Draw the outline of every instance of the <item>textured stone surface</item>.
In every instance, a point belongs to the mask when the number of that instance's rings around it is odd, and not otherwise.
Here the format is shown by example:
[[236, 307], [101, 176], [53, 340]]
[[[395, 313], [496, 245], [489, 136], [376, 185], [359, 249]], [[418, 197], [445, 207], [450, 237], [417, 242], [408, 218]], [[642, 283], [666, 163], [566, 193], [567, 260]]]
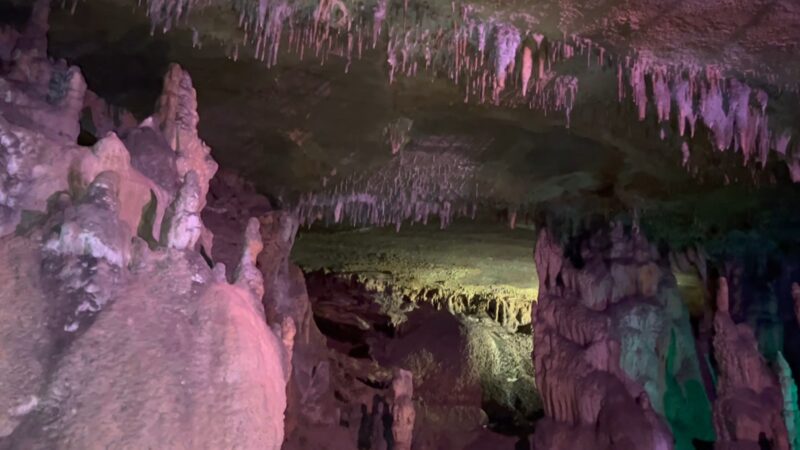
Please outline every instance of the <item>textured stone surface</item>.
[[[134, 233], [141, 232], [145, 237], [158, 236], [167, 207], [174, 195], [159, 186], [132, 166], [131, 156], [127, 148], [114, 132], [110, 132], [94, 145], [91, 152], [82, 157], [76, 168], [79, 177], [78, 181], [84, 185], [93, 180], [96, 175], [104, 171], [112, 171], [118, 174], [120, 180], [117, 187], [120, 206], [119, 216]], [[147, 213], [152, 215], [151, 219], [144, 217]]]
[[[637, 230], [625, 232], [621, 225], [614, 225], [608, 230], [595, 233], [571, 247], [577, 254], [565, 255], [547, 230], [541, 231], [536, 247], [535, 258], [540, 279], [540, 294], [533, 313], [534, 348], [533, 355], [537, 385], [543, 400], [546, 420], [538, 424], [533, 437], [533, 448], [538, 449], [644, 449], [692, 448], [691, 438], [704, 438], [710, 423], [710, 413], [704, 391], [686, 387], [699, 382], [700, 374], [686, 310], [678, 297], [674, 280], [655, 250]], [[696, 424], [683, 424], [673, 413], [675, 399], [670, 390], [674, 386], [685, 395], [698, 396]], [[677, 353], [680, 365], [669, 362]], [[701, 415], [704, 401], [706, 416]]]
[[[214, 234], [213, 258], [228, 267], [239, 267], [227, 275], [238, 284], [249, 286], [253, 292], [258, 293], [259, 308], [264, 309], [269, 325], [284, 344], [287, 385], [286, 435], [288, 448], [307, 448], [309, 439], [319, 439], [320, 445], [341, 446], [356, 439], [339, 430], [324, 428], [338, 426], [340, 412], [334, 401], [332, 379], [337, 373], [333, 371], [325, 339], [314, 322], [303, 273], [288, 260], [297, 230], [297, 220], [284, 211], [272, 211], [268, 200], [254, 191], [252, 186], [233, 173], [222, 172], [219, 179], [212, 180], [207, 206], [203, 212], [203, 220]], [[327, 441], [324, 432], [317, 435], [316, 429], [335, 434]], [[249, 264], [238, 264], [239, 259], [254, 261]], [[246, 222], [242, 219], [249, 216], [250, 220]]]
[[53, 62], [47, 59], [47, 34], [49, 26], [50, 1], [38, 0], [33, 3], [30, 18], [15, 40], [13, 32], [6, 36], [6, 45], [12, 50], [7, 50], [8, 59], [0, 59], [4, 63], [10, 65], [6, 75], [0, 82], [0, 92], [2, 96], [0, 103], [0, 111], [10, 122], [33, 129], [58, 142], [75, 143], [80, 129], [78, 121], [83, 106], [87, 85], [78, 67], [70, 67], [63, 61]]
[[[232, 265], [239, 277], [234, 285], [227, 282], [222, 265], [212, 270], [194, 246], [202, 231], [200, 217], [208, 180], [187, 169], [180, 190], [169, 187], [178, 180], [148, 178], [159, 173], [146, 165], [134, 167], [129, 150], [112, 131], [90, 148], [75, 145], [78, 117], [72, 107], [83, 101], [80, 74], [70, 68], [63, 102], [47, 106], [32, 100], [16, 111], [0, 108], [0, 279], [5, 287], [0, 290], [0, 371], [0, 448], [63, 449], [112, 448], [249, 448], [280, 449], [284, 435], [284, 414], [293, 340], [291, 320], [273, 332], [267, 323], [261, 301], [263, 279], [255, 265], [261, 242], [257, 219], [238, 239], [246, 244]], [[41, 57], [14, 61], [9, 76], [0, 78], [0, 85], [31, 96], [50, 75], [56, 78], [60, 66]], [[16, 45], [37, 50], [46, 45], [37, 14], [47, 14], [35, 8], [34, 19]], [[172, 202], [163, 245], [152, 239], [160, 231], [165, 208]]]
[[23, 212], [45, 212], [48, 201], [53, 193], [68, 190], [70, 164], [86, 151], [71, 145], [61, 145], [51, 140], [34, 130], [14, 125], [0, 117], [0, 193], [0, 236], [13, 232], [22, 219]]
[[182, 249], [192, 249], [201, 237], [203, 226], [200, 215], [202, 208], [201, 204], [205, 203], [201, 198], [202, 190], [200, 179], [196, 172], [190, 170], [185, 176], [177, 196], [167, 212], [167, 217], [162, 228], [162, 233], [161, 237], [162, 243], [171, 248]]
[[[31, 448], [91, 448], [98, 446], [133, 448], [159, 447], [202, 448], [280, 448], [283, 438], [283, 413], [285, 406], [286, 361], [284, 345], [267, 326], [260, 304], [251, 290], [216, 280], [199, 255], [162, 249], [152, 252], [139, 243], [131, 266], [120, 263], [115, 253], [97, 251], [130, 243], [130, 233], [112, 242], [93, 226], [109, 232], [127, 229], [114, 218], [112, 172], [101, 173], [77, 208], [65, 210], [61, 234], [45, 254], [46, 264], [37, 263], [38, 250], [35, 241], [17, 237], [3, 237], [4, 255], [28, 257], [9, 266], [23, 269], [10, 274], [11, 290], [3, 290], [3, 311], [19, 311], [30, 319], [4, 321], [2, 332], [11, 348], [26, 352], [6, 354], [0, 360], [15, 376], [38, 375], [38, 385], [19, 378], [19, 385], [2, 385], [12, 415], [3, 417], [4, 445]], [[97, 236], [92, 242], [68, 244], [80, 236]], [[80, 268], [82, 263], [96, 268], [84, 275], [69, 268]], [[29, 307], [14, 309], [17, 297], [32, 302]], [[110, 295], [104, 299], [80, 297], [80, 293]], [[115, 270], [113, 277], [101, 268], [108, 262]], [[79, 312], [86, 313], [73, 322], [63, 322]], [[37, 311], [37, 297], [47, 304]], [[74, 312], [68, 309], [84, 298]], [[16, 416], [26, 416], [22, 426]]]
[[197, 128], [199, 120], [197, 109], [196, 91], [193, 87], [189, 74], [176, 64], [172, 64], [165, 75], [162, 94], [158, 100], [153, 118], [172, 149], [177, 153], [176, 167], [179, 175], [182, 179], [190, 171], [195, 171], [199, 177], [201, 209], [205, 204], [209, 183], [218, 169], [218, 164], [210, 157], [210, 149], [199, 137]]

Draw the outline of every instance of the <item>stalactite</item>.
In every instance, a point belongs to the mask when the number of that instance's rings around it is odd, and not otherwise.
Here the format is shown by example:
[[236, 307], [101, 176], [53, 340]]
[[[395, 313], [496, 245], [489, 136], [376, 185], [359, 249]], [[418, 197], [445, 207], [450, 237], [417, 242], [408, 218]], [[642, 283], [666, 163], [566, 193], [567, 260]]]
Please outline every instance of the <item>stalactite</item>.
[[321, 218], [330, 224], [348, 221], [355, 226], [377, 225], [381, 226], [392, 225], [396, 227], [404, 221], [425, 224], [431, 216], [438, 218], [441, 227], [449, 226], [455, 216], [469, 214], [468, 205], [474, 205], [478, 195], [473, 182], [476, 166], [465, 157], [449, 152], [436, 155], [421, 151], [401, 151], [386, 165], [377, 171], [349, 176], [322, 191], [301, 197], [296, 207], [297, 214], [305, 225]]
[[495, 77], [494, 100], [497, 104], [499, 95], [504, 89], [509, 73], [513, 73], [517, 49], [521, 42], [520, 33], [515, 27], [503, 24], [499, 26], [496, 31], [496, 46]]

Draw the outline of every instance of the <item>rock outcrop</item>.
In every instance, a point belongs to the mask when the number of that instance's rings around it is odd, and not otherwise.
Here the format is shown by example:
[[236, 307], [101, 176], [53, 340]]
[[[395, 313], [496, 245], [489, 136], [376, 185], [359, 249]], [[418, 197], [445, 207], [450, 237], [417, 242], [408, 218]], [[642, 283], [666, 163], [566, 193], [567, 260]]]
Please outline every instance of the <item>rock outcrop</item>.
[[[73, 184], [70, 188], [79, 189], [89, 183], [99, 173], [106, 171], [112, 171], [119, 176], [118, 194], [120, 202], [120, 217], [134, 233], [138, 232], [148, 239], [154, 236], [158, 236], [167, 207], [175, 193], [168, 192], [138, 170], [132, 164], [131, 156], [125, 145], [114, 132], [110, 132], [92, 147], [91, 153], [83, 155], [73, 166]], [[149, 213], [153, 217], [144, 217]]]
[[[120, 139], [111, 131], [91, 148], [75, 145], [85, 86], [78, 70], [47, 60], [43, 53], [43, 33], [26, 32], [19, 39], [7, 73], [0, 73], [0, 89], [5, 90], [0, 108], [0, 220], [0, 308], [0, 448], [63, 449], [108, 448], [281, 448], [284, 438], [284, 415], [294, 333], [291, 320], [274, 331], [268, 326], [262, 302], [264, 281], [255, 264], [262, 245], [258, 219], [239, 232], [241, 250], [231, 265], [238, 278], [230, 284], [222, 262], [214, 266], [194, 247], [202, 233], [201, 215], [210, 178], [217, 167], [196, 134], [197, 114], [189, 76], [175, 65], [170, 74], [179, 74], [180, 90], [167, 90], [162, 105], [180, 96], [171, 113], [162, 115], [164, 129], [146, 126], [152, 140]], [[158, 141], [175, 143], [176, 163], [166, 169], [144, 164], [131, 147]], [[48, 2], [38, 2], [31, 30], [39, 30]]]
[[[16, 38], [8, 39], [6, 45], [12, 49], [7, 52], [11, 59], [2, 62], [9, 68], [0, 81], [0, 110], [7, 120], [17, 125], [36, 130], [49, 138], [61, 143], [75, 143], [80, 131], [79, 120], [87, 87], [80, 70], [76, 67], [71, 67], [64, 61], [52, 62], [47, 57], [47, 37], [50, 2], [45, 0], [37, 0], [34, 4], [30, 20]], [[14, 33], [7, 33], [6, 37], [13, 37]]]
[[[341, 414], [334, 396], [333, 380], [335, 373], [325, 338], [314, 321], [303, 272], [288, 259], [298, 228], [298, 220], [287, 212], [274, 210], [267, 199], [255, 192], [252, 186], [233, 173], [223, 171], [218, 178], [212, 181], [208, 197], [208, 205], [201, 216], [214, 236], [213, 259], [222, 262], [228, 267], [235, 267], [241, 255], [250, 255], [258, 261], [251, 265], [239, 265], [239, 269], [231, 271], [226, 275], [237, 285], [246, 285], [258, 292], [259, 304], [263, 309], [272, 330], [282, 340], [285, 351], [285, 361], [287, 384], [286, 436], [288, 448], [307, 448], [309, 439], [320, 439], [320, 444], [347, 446], [344, 442], [355, 442], [355, 438], [341, 432], [339, 424]], [[328, 442], [323, 435], [310, 437], [302, 434], [315, 428], [333, 434]], [[247, 222], [242, 218], [254, 216]], [[239, 237], [242, 233], [247, 237], [243, 240]]]
[[[2, 169], [0, 173], [0, 235], [6, 235], [14, 231], [23, 219], [23, 215], [30, 218], [31, 214], [44, 212], [53, 193], [67, 191], [69, 186], [70, 161], [79, 157], [83, 152], [75, 145], [60, 145], [37, 131], [14, 125], [6, 119], [5, 114], [0, 114], [0, 162]], [[53, 153], [57, 148], [59, 153], [57, 158]]]
[[[667, 263], [637, 230], [625, 232], [620, 224], [610, 230], [597, 233], [570, 247], [575, 253], [566, 253], [546, 229], [541, 232], [534, 252], [540, 283], [540, 294], [533, 313], [534, 347], [533, 355], [537, 386], [543, 401], [546, 418], [537, 425], [532, 444], [535, 450], [564, 449], [672, 449], [674, 439], [678, 448], [691, 448], [692, 439], [707, 439], [710, 412], [702, 385], [687, 315]], [[687, 403], [692, 405], [691, 420], [683, 410], [683, 421], [674, 411]]]

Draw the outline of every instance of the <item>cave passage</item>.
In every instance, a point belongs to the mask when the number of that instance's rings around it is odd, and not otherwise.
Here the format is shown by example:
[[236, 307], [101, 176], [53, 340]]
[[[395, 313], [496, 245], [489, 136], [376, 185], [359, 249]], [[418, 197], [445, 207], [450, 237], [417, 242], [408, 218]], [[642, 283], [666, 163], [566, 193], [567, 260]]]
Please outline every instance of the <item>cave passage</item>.
[[800, 11], [795, 0], [570, 1], [396, 0], [69, 0], [7, 0], [0, 4], [0, 450], [170, 448], [272, 450], [725, 450], [800, 450], [800, 187]]

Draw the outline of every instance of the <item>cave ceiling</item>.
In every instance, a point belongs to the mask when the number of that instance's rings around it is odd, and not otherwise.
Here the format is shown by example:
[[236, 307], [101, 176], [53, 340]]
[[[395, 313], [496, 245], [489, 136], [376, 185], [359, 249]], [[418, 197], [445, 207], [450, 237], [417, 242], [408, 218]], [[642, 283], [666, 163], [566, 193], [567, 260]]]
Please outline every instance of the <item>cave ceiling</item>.
[[[621, 213], [641, 217], [660, 236], [681, 242], [708, 237], [722, 229], [752, 225], [785, 237], [785, 228], [795, 220], [789, 200], [798, 196], [792, 182], [796, 148], [800, 30], [800, 5], [792, 1], [511, 1], [495, 2], [283, 3], [292, 7], [281, 16], [276, 2], [146, 2], [142, 5], [118, 0], [91, 0], [53, 10], [49, 36], [51, 53], [81, 67], [90, 87], [111, 103], [126, 108], [140, 120], [151, 110], [168, 64], [176, 61], [189, 71], [198, 92], [201, 134], [222, 166], [242, 173], [275, 201], [296, 207], [306, 222], [397, 225], [430, 216], [445, 225], [458, 216], [495, 218], [501, 209], [510, 222], [522, 222], [544, 211], [575, 221], [596, 214], [609, 218]], [[682, 107], [678, 90], [683, 81], [691, 91], [688, 109]], [[175, 20], [167, 5], [184, 4], [188, 12]], [[380, 18], [381, 34], [373, 37], [381, 5], [389, 10]], [[274, 26], [269, 17], [285, 19], [277, 30], [252, 32]], [[366, 198], [381, 205], [373, 211], [358, 205]], [[258, 21], [258, 6], [267, 8], [263, 27]], [[428, 209], [411, 213], [421, 199]]]

